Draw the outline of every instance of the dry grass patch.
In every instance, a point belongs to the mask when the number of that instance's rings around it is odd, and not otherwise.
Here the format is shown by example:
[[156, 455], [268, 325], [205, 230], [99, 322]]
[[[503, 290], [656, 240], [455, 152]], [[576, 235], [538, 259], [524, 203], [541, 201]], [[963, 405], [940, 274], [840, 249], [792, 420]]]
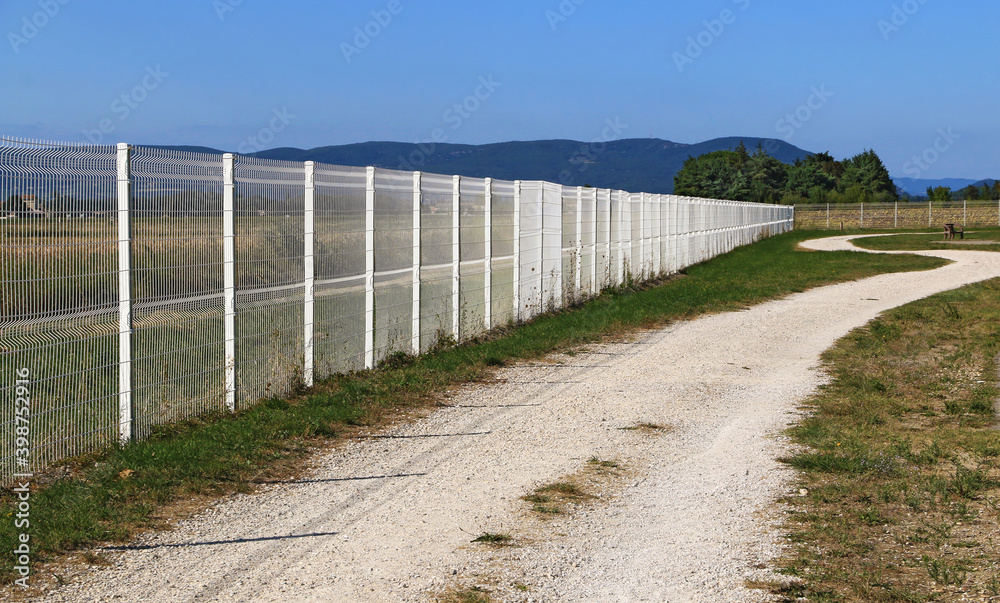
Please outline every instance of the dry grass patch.
[[471, 587], [462, 587], [454, 589], [434, 599], [437, 603], [492, 603], [496, 600], [490, 596], [490, 591], [480, 586], [475, 586]]
[[790, 431], [808, 450], [785, 460], [799, 470], [808, 495], [783, 501], [790, 507], [787, 528], [795, 552], [784, 563], [784, 572], [801, 579], [800, 585], [772, 590], [789, 598], [804, 597], [812, 601], [1000, 601], [1000, 532], [1000, 436], [994, 404], [998, 397], [997, 357], [1000, 352], [1000, 281], [990, 281], [929, 298], [892, 311], [846, 337], [824, 356], [834, 381], [807, 405], [813, 413]]
[[619, 461], [602, 459], [593, 455], [581, 470], [551, 483], [540, 486], [531, 493], [522, 497], [523, 500], [532, 504], [532, 510], [542, 516], [558, 515], [564, 513], [568, 505], [579, 505], [600, 497], [598, 493], [604, 488], [608, 480], [625, 474]]
[[626, 431], [635, 431], [643, 433], [651, 434], [655, 433], [659, 434], [668, 433], [674, 430], [674, 427], [669, 425], [665, 425], [649, 422], [641, 422], [630, 426], [618, 428], [619, 430]]

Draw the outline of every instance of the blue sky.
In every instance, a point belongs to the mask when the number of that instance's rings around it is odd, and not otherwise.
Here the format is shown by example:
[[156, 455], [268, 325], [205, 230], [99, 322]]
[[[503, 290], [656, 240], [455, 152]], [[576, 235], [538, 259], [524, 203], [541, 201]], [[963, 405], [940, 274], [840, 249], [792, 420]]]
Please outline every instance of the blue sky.
[[894, 176], [1000, 178], [1000, 18], [1000, 4], [993, 0], [844, 0], [837, 2], [738, 0], [683, 1], [537, 0], [450, 2], [427, 0], [166, 0], [0, 0], [0, 25], [6, 41], [0, 49], [0, 134], [58, 140], [204, 145], [227, 150], [320, 146], [377, 140], [417, 142], [436, 136], [457, 144], [562, 138], [589, 141], [608, 136], [607, 119], [625, 126], [610, 131], [617, 138], [656, 137], [690, 144], [721, 136], [775, 137], [807, 149], [846, 157], [874, 147]]

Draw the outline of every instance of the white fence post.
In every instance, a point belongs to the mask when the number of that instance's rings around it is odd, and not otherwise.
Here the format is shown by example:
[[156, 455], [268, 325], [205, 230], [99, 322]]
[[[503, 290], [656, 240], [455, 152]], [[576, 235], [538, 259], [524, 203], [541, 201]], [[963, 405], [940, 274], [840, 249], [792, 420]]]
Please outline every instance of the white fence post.
[[460, 229], [460, 223], [461, 177], [456, 175], [453, 179], [452, 220], [453, 231], [452, 238], [453, 281], [452, 298], [452, 331], [455, 341], [461, 341], [460, 317], [460, 283], [461, 271], [460, 264], [461, 260]]
[[591, 275], [591, 288], [590, 293], [592, 296], [596, 295], [600, 290], [597, 280], [598, 269], [598, 260], [599, 256], [598, 251], [598, 227], [599, 189], [591, 189], [590, 197], [592, 200], [592, 223], [591, 225], [592, 249]]
[[421, 351], [421, 270], [422, 256], [421, 252], [422, 246], [421, 234], [422, 222], [421, 206], [422, 200], [422, 173], [417, 171], [413, 173], [413, 244], [412, 303], [411, 349], [413, 354], [417, 356]]
[[653, 232], [654, 256], [653, 267], [654, 265], [654, 276], [658, 276], [663, 272], [662, 263], [662, 229], [663, 214], [662, 209], [662, 195], [656, 194], [653, 209], [653, 223], [654, 227]]
[[539, 311], [542, 312], [561, 307], [564, 299], [562, 249], [563, 251], [563, 185], [540, 182], [541, 196], [542, 256], [541, 263], [541, 307]]
[[618, 197], [619, 203], [619, 219], [616, 228], [616, 236], [619, 253], [618, 272], [618, 285], [624, 284], [629, 270], [628, 266], [631, 258], [631, 243], [626, 244], [624, 235], [626, 224], [626, 214], [630, 212], [631, 208], [626, 202], [627, 195], [622, 191], [619, 190], [614, 193]]
[[236, 376], [235, 279], [235, 158], [233, 154], [228, 153], [223, 156], [224, 195], [223, 208], [223, 262], [224, 284], [224, 352], [225, 386], [225, 404], [228, 411], [234, 412], [236, 405]]
[[492, 179], [486, 177], [484, 187], [484, 217], [485, 223], [484, 227], [485, 245], [484, 272], [485, 273], [484, 284], [485, 289], [484, 298], [484, 322], [486, 330], [490, 330], [493, 326], [492, 315], [492, 262], [493, 258], [492, 245]]
[[303, 382], [306, 387], [312, 387], [314, 383], [314, 342], [315, 278], [315, 228], [314, 224], [315, 190], [315, 162], [307, 161], [304, 166], [305, 184], [304, 207], [304, 295], [304, 359]]
[[367, 167], [366, 190], [365, 229], [366, 268], [365, 285], [366, 289], [365, 304], [365, 334], [364, 338], [365, 358], [365, 368], [369, 369], [374, 368], [375, 362], [374, 346], [375, 336], [375, 235], [376, 167]]
[[[646, 235], [646, 213], [647, 205], [645, 192], [631, 195], [633, 203], [638, 198], [638, 231], [638, 243], [639, 247], [637, 276], [640, 281], [645, 280], [646, 276], [648, 247]], [[631, 230], [631, 236], [635, 238], [635, 224]]]
[[514, 316], [515, 322], [520, 322], [521, 318], [521, 304], [520, 297], [522, 284], [521, 279], [521, 218], [520, 214], [521, 200], [521, 181], [519, 180], [514, 182], [513, 251], [513, 294]]
[[117, 146], [117, 183], [118, 275], [119, 327], [119, 369], [118, 388], [119, 394], [118, 417], [118, 437], [120, 443], [125, 444], [133, 440], [134, 434], [134, 421], [132, 401], [132, 340], [133, 324], [131, 278], [132, 264], [131, 259], [132, 235], [130, 209], [131, 183], [131, 174], [130, 169], [131, 151], [128, 144], [120, 142]]
[[582, 284], [582, 255], [583, 251], [582, 236], [582, 219], [583, 207], [582, 203], [583, 187], [577, 186], [575, 222], [575, 244], [574, 273], [574, 290], [572, 294], [573, 297], [579, 296]]

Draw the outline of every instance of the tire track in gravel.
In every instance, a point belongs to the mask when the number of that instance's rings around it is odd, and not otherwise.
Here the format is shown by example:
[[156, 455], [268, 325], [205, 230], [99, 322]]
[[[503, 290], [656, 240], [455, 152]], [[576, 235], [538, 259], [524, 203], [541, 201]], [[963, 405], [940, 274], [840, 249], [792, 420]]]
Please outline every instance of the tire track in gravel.
[[[410, 433], [411, 425], [404, 425], [385, 433], [357, 438], [361, 440], [414, 440], [414, 445], [385, 449], [385, 453], [412, 459], [392, 466], [397, 475], [428, 476], [427, 470], [417, 473], [422, 467], [461, 446], [465, 437], [487, 435], [491, 432], [477, 432], [473, 430], [484, 428], [484, 424], [505, 419], [514, 411], [510, 406], [476, 406], [493, 412], [487, 413], [480, 411], [481, 416], [470, 415], [462, 420], [449, 422], [455, 429], [455, 434]], [[332, 523], [341, 526], [345, 530], [373, 515], [405, 491], [407, 484], [403, 482], [384, 484], [376, 482], [370, 486], [353, 491], [347, 499], [310, 521], [303, 529], [319, 530]], [[254, 578], [264, 583], [271, 583], [289, 567], [309, 555], [311, 551], [305, 550], [289, 556], [279, 541], [274, 541], [262, 551], [255, 551]], [[234, 581], [234, 575], [248, 572], [246, 567], [235, 567], [202, 588], [196, 598], [210, 600], [218, 597]], [[525, 404], [570, 387], [576, 382], [528, 382], [545, 386], [524, 399]], [[572, 375], [581, 374], [592, 367], [580, 365]], [[421, 440], [437, 445], [419, 446]], [[349, 480], [353, 478], [333, 478], [333, 481]], [[316, 483], [315, 479], [307, 483]]]
[[[139, 537], [135, 549], [112, 554], [113, 566], [91, 571], [47, 597], [53, 601], [427, 601], [453, 579], [489, 577], [501, 585], [529, 579], [530, 592], [498, 589], [500, 601], [757, 601], [764, 595], [743, 588], [743, 579], [761, 574], [754, 566], [780, 552], [780, 542], [771, 524], [760, 516], [791, 484], [792, 473], [774, 460], [789, 450], [780, 432], [794, 416], [796, 405], [826, 379], [817, 369], [818, 355], [846, 333], [885, 310], [931, 294], [1000, 275], [1000, 253], [952, 251], [930, 253], [956, 262], [930, 272], [886, 275], [813, 290], [739, 312], [708, 316], [641, 335], [638, 342], [597, 346], [594, 353], [562, 358], [569, 366], [521, 365], [500, 370], [498, 383], [472, 385], [451, 393], [451, 405], [417, 421], [322, 454], [302, 482], [268, 485], [258, 493], [230, 497], [172, 531]], [[490, 567], [469, 540], [479, 532], [509, 529], [525, 512], [519, 497], [535, 487], [576, 471], [590, 456], [624, 458], [645, 473], [618, 496], [560, 523], [545, 538], [507, 549], [502, 564]], [[653, 439], [620, 430], [638, 422], [670, 423], [676, 430]], [[809, 243], [818, 248], [844, 248], [844, 237]]]

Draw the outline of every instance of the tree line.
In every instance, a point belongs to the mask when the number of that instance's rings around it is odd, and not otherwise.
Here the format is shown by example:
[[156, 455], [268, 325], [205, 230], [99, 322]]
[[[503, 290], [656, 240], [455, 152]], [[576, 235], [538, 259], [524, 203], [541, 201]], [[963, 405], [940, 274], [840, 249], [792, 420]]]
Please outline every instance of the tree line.
[[898, 191], [882, 161], [874, 150], [867, 150], [851, 158], [837, 161], [827, 152], [810, 155], [791, 164], [784, 163], [770, 156], [759, 146], [751, 155], [742, 142], [735, 150], [719, 151], [688, 159], [675, 177], [675, 194], [680, 195], [764, 203], [796, 204], [807, 203], [828, 203], [891, 202], [899, 199]]
[[949, 187], [940, 186], [927, 188], [927, 196], [930, 201], [977, 200], [1000, 201], [1000, 181], [994, 181], [992, 185], [985, 183], [980, 187], [974, 185], [970, 185], [958, 191], [954, 191]]

